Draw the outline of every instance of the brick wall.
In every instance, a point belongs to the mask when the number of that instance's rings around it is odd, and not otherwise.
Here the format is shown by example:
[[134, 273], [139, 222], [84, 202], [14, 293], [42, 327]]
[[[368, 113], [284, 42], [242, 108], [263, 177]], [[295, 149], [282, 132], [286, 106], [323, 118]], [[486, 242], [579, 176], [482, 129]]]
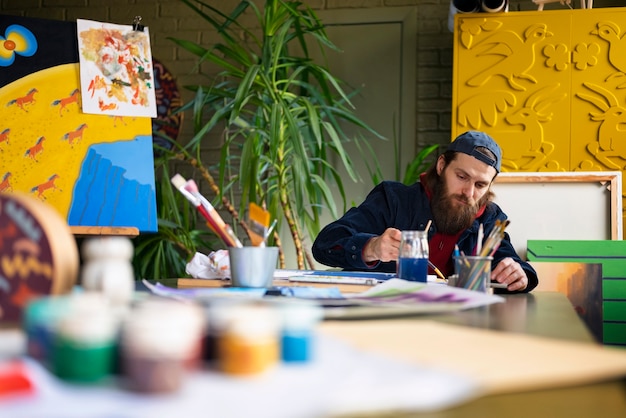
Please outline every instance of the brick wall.
[[[181, 86], [206, 82], [203, 76], [194, 71], [195, 59], [190, 54], [179, 50], [166, 38], [170, 36], [197, 41], [209, 42], [212, 34], [202, 32], [206, 25], [196, 14], [178, 0], [0, 0], [1, 13], [5, 14], [61, 20], [89, 19], [119, 24], [131, 24], [135, 15], [141, 15], [143, 23], [149, 27], [154, 57], [163, 63], [175, 76], [184, 99], [189, 99], [190, 93], [185, 92]], [[417, 136], [418, 144], [435, 143], [445, 143], [449, 141], [451, 92], [452, 34], [447, 30], [448, 0], [312, 0], [307, 3], [315, 9], [372, 8], [418, 6], [418, 26], [419, 36], [418, 47]], [[209, 3], [229, 12], [239, 0], [216, 0]], [[188, 122], [184, 127], [183, 135], [191, 133]]]
[[[60, 20], [90, 19], [119, 24], [131, 24], [135, 15], [141, 15], [143, 23], [149, 27], [154, 57], [161, 61], [175, 76], [184, 99], [191, 97], [181, 86], [203, 83], [206, 79], [194, 69], [195, 60], [191, 55], [177, 49], [166, 37], [170, 36], [209, 43], [212, 35], [202, 31], [206, 26], [196, 14], [178, 0], [0, 0], [0, 13]], [[418, 146], [436, 143], [445, 144], [449, 141], [452, 89], [452, 35], [447, 28], [449, 9], [449, 0], [312, 0], [307, 3], [314, 9], [323, 10], [354, 8], [381, 8], [418, 6], [418, 46], [416, 138]], [[531, 10], [535, 8], [531, 0], [511, 0], [510, 10]], [[211, 0], [211, 4], [228, 12], [239, 0]], [[594, 7], [619, 5], [620, 0], [595, 1]], [[545, 9], [564, 7], [558, 3], [547, 4]], [[182, 134], [189, 135], [190, 127], [187, 123]]]

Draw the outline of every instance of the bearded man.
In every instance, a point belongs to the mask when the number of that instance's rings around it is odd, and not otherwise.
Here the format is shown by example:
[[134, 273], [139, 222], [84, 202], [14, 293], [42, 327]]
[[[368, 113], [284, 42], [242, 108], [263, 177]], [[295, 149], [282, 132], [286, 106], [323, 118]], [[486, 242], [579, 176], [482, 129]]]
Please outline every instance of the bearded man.
[[[493, 200], [491, 185], [501, 168], [502, 152], [497, 143], [484, 132], [470, 131], [458, 136], [430, 168], [420, 176], [420, 181], [408, 186], [399, 182], [385, 181], [374, 188], [361, 205], [352, 208], [339, 219], [326, 226], [316, 238], [312, 248], [314, 258], [324, 265], [357, 271], [395, 272], [402, 230], [424, 230], [432, 220], [428, 233], [430, 262], [446, 276], [453, 273], [453, 254], [456, 247], [467, 256], [473, 254], [477, 244], [481, 223], [486, 238], [498, 221], [503, 223], [508, 217]], [[491, 281], [506, 285], [506, 289], [494, 289], [498, 292], [529, 292], [537, 286], [538, 278], [535, 269], [519, 257], [511, 243], [507, 232], [493, 255]]]

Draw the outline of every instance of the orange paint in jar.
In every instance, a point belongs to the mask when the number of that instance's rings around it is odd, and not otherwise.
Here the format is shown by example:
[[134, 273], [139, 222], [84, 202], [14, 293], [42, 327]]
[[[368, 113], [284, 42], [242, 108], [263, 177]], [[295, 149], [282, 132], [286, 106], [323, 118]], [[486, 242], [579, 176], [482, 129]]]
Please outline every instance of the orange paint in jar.
[[259, 305], [252, 305], [248, 306], [240, 306], [233, 310], [227, 319], [223, 333], [219, 336], [217, 344], [219, 369], [228, 374], [243, 375], [249, 375], [261, 373], [277, 364], [279, 357], [279, 321], [276, 313], [270, 307]]

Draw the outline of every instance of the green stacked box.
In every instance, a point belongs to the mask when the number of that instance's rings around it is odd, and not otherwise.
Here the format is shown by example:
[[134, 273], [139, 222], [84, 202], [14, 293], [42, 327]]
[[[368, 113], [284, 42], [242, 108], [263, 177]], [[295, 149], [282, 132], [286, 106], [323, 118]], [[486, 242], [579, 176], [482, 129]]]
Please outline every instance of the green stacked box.
[[602, 265], [602, 272], [603, 344], [626, 347], [626, 241], [618, 240], [528, 240], [527, 247], [527, 261], [595, 263]]

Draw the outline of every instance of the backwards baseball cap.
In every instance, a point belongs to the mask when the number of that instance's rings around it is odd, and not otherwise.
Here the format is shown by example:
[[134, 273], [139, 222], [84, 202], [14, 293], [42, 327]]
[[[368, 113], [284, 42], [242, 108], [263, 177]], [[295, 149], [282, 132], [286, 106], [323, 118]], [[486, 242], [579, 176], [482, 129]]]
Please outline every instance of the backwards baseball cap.
[[[501, 165], [502, 153], [498, 144], [489, 136], [486, 133], [478, 131], [469, 131], [459, 135], [449, 146], [448, 150], [467, 154], [483, 162], [488, 165], [494, 167], [500, 173]], [[490, 157], [476, 148], [483, 147], [492, 152], [495, 157], [495, 160]]]

